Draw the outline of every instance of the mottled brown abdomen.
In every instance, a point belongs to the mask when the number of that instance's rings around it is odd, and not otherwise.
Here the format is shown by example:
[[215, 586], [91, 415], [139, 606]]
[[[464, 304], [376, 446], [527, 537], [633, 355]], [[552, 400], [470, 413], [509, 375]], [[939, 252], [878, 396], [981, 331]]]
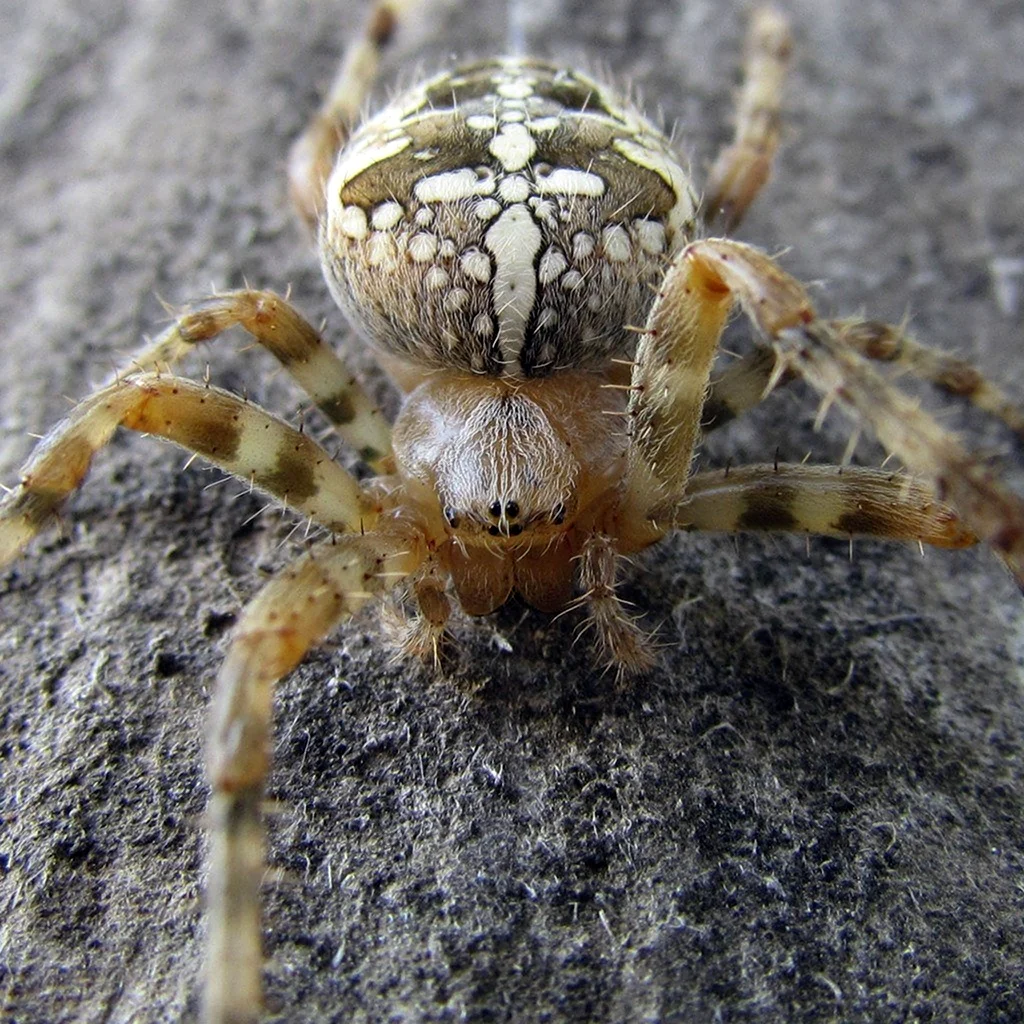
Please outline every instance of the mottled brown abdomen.
[[372, 344], [416, 365], [504, 376], [540, 376], [564, 369], [597, 366], [632, 347], [628, 327], [642, 323], [668, 258], [692, 233], [696, 199], [688, 176], [672, 155], [665, 137], [649, 122], [591, 79], [533, 61], [510, 58], [483, 62], [438, 77], [404, 95], [363, 126], [340, 155], [327, 187], [327, 210], [319, 238], [327, 278], [338, 301]]

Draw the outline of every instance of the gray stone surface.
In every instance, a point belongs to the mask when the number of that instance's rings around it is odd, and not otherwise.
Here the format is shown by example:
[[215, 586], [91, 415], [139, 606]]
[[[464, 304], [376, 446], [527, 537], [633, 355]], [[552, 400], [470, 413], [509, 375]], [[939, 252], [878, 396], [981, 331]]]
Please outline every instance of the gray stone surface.
[[[594, 669], [571, 616], [554, 621], [516, 607], [458, 628], [464, 645], [451, 682], [390, 661], [372, 615], [349, 625], [280, 686], [265, 938], [269, 1006], [284, 1021], [1018, 1021], [1024, 1018], [1021, 598], [986, 550], [943, 554], [861, 542], [850, 562], [844, 543], [682, 536], [641, 561], [625, 590], [665, 642], [662, 668], [624, 695]], [[246, 524], [257, 505], [164, 445], [120, 436], [71, 506], [65, 538], [50, 534], [0, 577], [0, 1018], [25, 1023], [194, 1020], [201, 941], [203, 711], [232, 616], [293, 549], [273, 513]], [[284, 199], [282, 159], [362, 14], [362, 5], [319, 2], [45, 0], [0, 7], [0, 352], [0, 467], [9, 482], [40, 432], [164, 318], [157, 296], [177, 302], [244, 281], [285, 288], [343, 344], [346, 332]], [[969, 355], [1020, 399], [1024, 244], [1024, 13], [1016, 0], [788, 0], [799, 40], [780, 170], [743, 231], [819, 286], [823, 306], [899, 319], [909, 310], [922, 337]], [[724, 136], [742, 33], [742, 4], [548, 0], [532, 6], [527, 25], [540, 54], [576, 60], [583, 54], [637, 86], [680, 130], [699, 172]], [[796, 387], [711, 441], [704, 462], [841, 457], [849, 429], [836, 415], [813, 432], [814, 399]], [[446, 57], [500, 48], [504, 6], [488, 1], [420, 16], [385, 69], [388, 85]], [[264, 358], [228, 341], [209, 353], [215, 380], [292, 414], [301, 398]], [[999, 431], [972, 415], [950, 419], [987, 450], [1009, 446]], [[873, 465], [881, 456], [865, 442], [857, 459]]]

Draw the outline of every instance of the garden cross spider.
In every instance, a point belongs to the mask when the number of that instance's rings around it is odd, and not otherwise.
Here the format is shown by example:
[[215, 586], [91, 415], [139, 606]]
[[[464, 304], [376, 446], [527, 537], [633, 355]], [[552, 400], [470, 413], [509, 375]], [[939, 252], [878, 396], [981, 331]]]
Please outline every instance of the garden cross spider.
[[[57, 512], [118, 426], [169, 438], [277, 498], [331, 534], [271, 581], [243, 613], [217, 684], [209, 746], [212, 838], [206, 1016], [212, 1022], [254, 1020], [260, 1007], [259, 883], [264, 869], [261, 806], [269, 764], [272, 687], [345, 617], [394, 590], [414, 609], [400, 642], [404, 652], [437, 657], [454, 601], [471, 615], [492, 612], [514, 592], [534, 607], [554, 613], [578, 605], [592, 626], [602, 657], [624, 675], [642, 672], [654, 662], [650, 641], [616, 595], [619, 561], [678, 529], [868, 535], [953, 547], [983, 539], [1024, 580], [1024, 507], [991, 471], [892, 385], [873, 362], [893, 361], [1019, 426], [1017, 410], [966, 365], [920, 348], [893, 325], [819, 318], [805, 289], [764, 252], [713, 233], [735, 227], [765, 181], [778, 140], [779, 95], [792, 41], [786, 19], [766, 7], [753, 15], [735, 139], [714, 164], [703, 200], [664, 136], [617, 94], [587, 75], [520, 58], [479, 61], [426, 80], [351, 131], [404, 4], [380, 2], [350, 52], [321, 112], [293, 150], [290, 173], [294, 203], [318, 232], [322, 264], [333, 293], [407, 396], [392, 431], [350, 372], [285, 297], [249, 289], [212, 296], [186, 310], [111, 383], [80, 403], [42, 442], [0, 510], [0, 561], [9, 561]], [[701, 433], [747, 410], [779, 384], [798, 376], [850, 413], [914, 473], [773, 463], [693, 473], [693, 452]], [[361, 483], [309, 436], [227, 392], [174, 375], [170, 369], [195, 346], [240, 325], [276, 357], [375, 474]], [[725, 320], [737, 303], [755, 327], [760, 346], [708, 385]]]

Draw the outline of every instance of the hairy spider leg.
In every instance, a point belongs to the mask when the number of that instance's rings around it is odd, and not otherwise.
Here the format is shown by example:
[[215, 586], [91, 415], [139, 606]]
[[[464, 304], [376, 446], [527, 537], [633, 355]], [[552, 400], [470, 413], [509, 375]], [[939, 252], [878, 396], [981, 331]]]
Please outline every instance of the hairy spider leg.
[[[944, 393], [965, 399], [980, 410], [997, 418], [1024, 441], [1024, 412], [995, 384], [988, 380], [966, 360], [930, 348], [909, 335], [904, 326], [877, 321], [848, 318], [828, 321], [844, 342], [870, 360], [889, 363], [934, 386]], [[774, 389], [797, 378], [790, 370], [780, 370], [773, 348], [759, 347], [728, 365], [717, 378], [712, 379], [702, 415], [702, 430], [706, 432], [724, 425], [760, 403]]]
[[[381, 626], [396, 654], [394, 659], [412, 658], [432, 662], [435, 668], [440, 669], [442, 662], [442, 651], [448, 639], [446, 627], [451, 615], [452, 607], [448, 592], [448, 574], [439, 564], [435, 555], [431, 553], [426, 556], [417, 571], [409, 577], [409, 586], [399, 589], [400, 600], [383, 603], [381, 609]], [[415, 607], [411, 614], [403, 605], [410, 597]]]
[[363, 492], [355, 478], [311, 438], [259, 408], [226, 391], [174, 376], [147, 374], [124, 378], [77, 404], [69, 416], [47, 434], [22, 470], [21, 482], [0, 504], [0, 566], [11, 560], [31, 538], [52, 521], [65, 499], [82, 483], [97, 452], [108, 443], [119, 426], [172, 440], [334, 532], [358, 532], [374, 523], [379, 512], [376, 503]]
[[663, 280], [635, 354], [627, 412], [631, 442], [625, 489], [628, 515], [642, 519], [665, 498], [682, 496], [690, 475], [694, 449], [700, 433], [702, 411], [721, 334], [734, 302], [732, 294], [716, 274], [695, 256], [693, 244], [682, 251], [671, 264]]
[[378, 0], [372, 8], [362, 33], [348, 47], [336, 75], [318, 111], [291, 148], [287, 167], [291, 199], [300, 217], [311, 229], [315, 228], [325, 207], [324, 190], [338, 153], [359, 121], [377, 73], [380, 57], [391, 41], [398, 23], [416, 0]]
[[585, 541], [579, 559], [578, 577], [582, 594], [579, 602], [585, 605], [587, 615], [584, 630], [593, 626], [598, 649], [608, 664], [615, 667], [617, 681], [620, 685], [636, 675], [649, 669], [656, 663], [656, 650], [650, 634], [628, 610], [616, 592], [620, 558], [613, 538], [600, 534], [592, 534]]
[[216, 680], [208, 738], [207, 768], [212, 791], [209, 812], [212, 835], [207, 896], [209, 923], [203, 1019], [211, 1024], [254, 1024], [260, 1016], [261, 998], [260, 886], [264, 875], [264, 829], [260, 810], [271, 757], [273, 685], [302, 660], [308, 651], [342, 621], [416, 571], [426, 552], [422, 536], [407, 523], [393, 522], [386, 531], [337, 537], [316, 547], [275, 576], [249, 604], [233, 634], [229, 652]]
[[677, 258], [668, 269], [640, 340], [633, 365], [627, 419], [630, 442], [620, 504], [609, 526], [614, 548], [599, 534], [586, 545], [581, 562], [580, 584], [588, 610], [588, 622], [595, 627], [599, 647], [609, 655], [621, 676], [649, 665], [653, 652], [614, 592], [619, 556], [644, 548], [666, 534], [671, 524], [652, 522], [651, 512], [668, 495], [679, 497], [684, 491], [700, 429], [701, 411], [720, 337], [733, 302], [729, 292], [696, 261]]
[[967, 547], [978, 540], [952, 508], [937, 499], [932, 490], [906, 475], [868, 468], [796, 464], [763, 464], [698, 473], [689, 479], [685, 499], [655, 516], [668, 518], [673, 527], [686, 530], [739, 532], [744, 531], [806, 532], [811, 534], [843, 538], [859, 536], [914, 541], [947, 548]]
[[247, 289], [214, 295], [182, 310], [168, 327], [132, 359], [133, 369], [158, 372], [174, 366], [200, 343], [210, 341], [236, 325], [245, 330], [281, 364], [328, 419], [338, 434], [378, 473], [392, 470], [390, 428], [382, 414], [340, 357], [290, 302], [273, 292]]
[[706, 187], [701, 212], [703, 222], [729, 233], [739, 224], [747, 209], [767, 182], [780, 138], [782, 89], [792, 53], [793, 43], [788, 21], [780, 12], [770, 7], [760, 7], [753, 12], [747, 35], [744, 64], [744, 81], [739, 94], [735, 118], [735, 134], [732, 143], [722, 150], [713, 164]]
[[939, 390], [953, 396], [964, 398], [977, 408], [997, 418], [1016, 434], [1019, 439], [1024, 440], [1024, 413], [997, 385], [985, 378], [979, 370], [963, 359], [934, 349], [918, 341], [901, 326], [868, 320], [847, 319], [830, 322], [833, 329], [842, 339], [843, 343], [871, 360], [888, 362], [935, 386]]
[[[743, 83], [738, 97], [734, 140], [719, 153], [711, 168], [700, 211], [703, 224], [731, 234], [767, 182], [780, 139], [782, 91], [794, 44], [786, 17], [774, 8], [762, 7], [754, 10], [746, 38]], [[849, 345], [870, 359], [892, 363], [949, 394], [964, 398], [1004, 423], [1024, 441], [1024, 413], [1004, 392], [965, 360], [935, 350], [915, 340], [904, 327], [872, 320], [831, 321]], [[774, 387], [794, 379], [793, 373], [777, 373], [774, 359], [762, 348], [730, 366], [712, 384], [702, 419], [704, 430], [720, 427], [756, 404]]]
[[1024, 588], [1024, 503], [979, 456], [969, 451], [953, 434], [943, 428], [912, 399], [898, 390], [861, 354], [847, 345], [843, 334], [826, 321], [817, 321], [781, 330], [772, 339], [784, 364], [800, 375], [823, 396], [825, 403], [833, 403], [874, 433], [885, 449], [930, 483], [941, 498], [950, 501], [981, 540], [989, 544], [1004, 561], [1020, 586]]
[[635, 455], [630, 475], [634, 500], [647, 498], [647, 521], [673, 499], [680, 501], [687, 491], [695, 422], [700, 416], [701, 398], [695, 399], [700, 373], [695, 370], [709, 359], [702, 323], [720, 321], [734, 302], [739, 304], [777, 354], [777, 372], [800, 375], [829, 402], [844, 408], [932, 490], [922, 501], [948, 500], [976, 536], [992, 545], [1020, 581], [1024, 581], [1024, 503], [997, 480], [993, 473], [908, 397], [894, 389], [863, 355], [847, 344], [837, 322], [818, 318], [802, 285], [762, 251], [725, 238], [692, 242], [678, 255], [669, 270], [638, 347], [628, 411], [632, 421]]
[[764, 347], [759, 347], [728, 364], [719, 376], [710, 380], [708, 392], [702, 409], [700, 428], [702, 433], [707, 433], [723, 426], [760, 404], [776, 388], [794, 379], [791, 374], [779, 375], [774, 350]]

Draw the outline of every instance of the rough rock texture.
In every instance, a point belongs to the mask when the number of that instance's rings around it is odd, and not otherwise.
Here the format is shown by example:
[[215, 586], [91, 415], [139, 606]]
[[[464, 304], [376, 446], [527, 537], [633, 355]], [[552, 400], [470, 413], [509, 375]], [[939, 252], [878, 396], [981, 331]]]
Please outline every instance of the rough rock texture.
[[[458, 628], [464, 644], [450, 681], [390, 661], [372, 615], [349, 625], [280, 686], [265, 938], [270, 1017], [284, 1021], [1017, 1021], [1024, 1019], [1022, 599], [988, 551], [943, 554], [876, 544], [815, 541], [681, 536], [641, 562], [624, 590], [664, 641], [663, 667], [625, 694], [595, 670], [571, 615], [555, 621], [517, 607]], [[209, 686], [236, 611], [293, 549], [274, 513], [247, 523], [259, 504], [155, 441], [119, 436], [70, 508], [65, 538], [50, 534], [0, 577], [0, 1000], [0, 1019], [27, 1023], [194, 1020], [202, 933], [203, 721]], [[164, 319], [158, 296], [177, 302], [244, 281], [284, 288], [343, 343], [346, 332], [284, 198], [283, 157], [364, 11], [350, 2], [50, 0], [0, 8], [0, 325], [0, 467], [10, 483], [32, 440]], [[970, 356], [1020, 398], [1024, 237], [1024, 14], [1017, 0], [787, 0], [799, 41], [780, 170], [742, 232], [813, 281], [826, 308], [898, 319], [910, 312], [920, 336]], [[699, 0], [549, 0], [530, 6], [527, 29], [539, 54], [595, 62], [630, 80], [679, 127], [699, 173], [725, 136], [742, 35], [742, 5]], [[841, 457], [849, 429], [836, 414], [815, 434], [813, 398], [797, 386], [709, 442], [704, 462]], [[500, 49], [505, 5], [485, 0], [462, 9], [444, 3], [415, 20], [384, 72], [387, 85], [456, 54]], [[225, 341], [208, 353], [215, 380], [292, 414], [301, 398], [265, 358]], [[973, 415], [952, 417], [986, 450], [1008, 447], [1004, 434]], [[865, 441], [856, 458], [873, 465], [881, 455]]]

